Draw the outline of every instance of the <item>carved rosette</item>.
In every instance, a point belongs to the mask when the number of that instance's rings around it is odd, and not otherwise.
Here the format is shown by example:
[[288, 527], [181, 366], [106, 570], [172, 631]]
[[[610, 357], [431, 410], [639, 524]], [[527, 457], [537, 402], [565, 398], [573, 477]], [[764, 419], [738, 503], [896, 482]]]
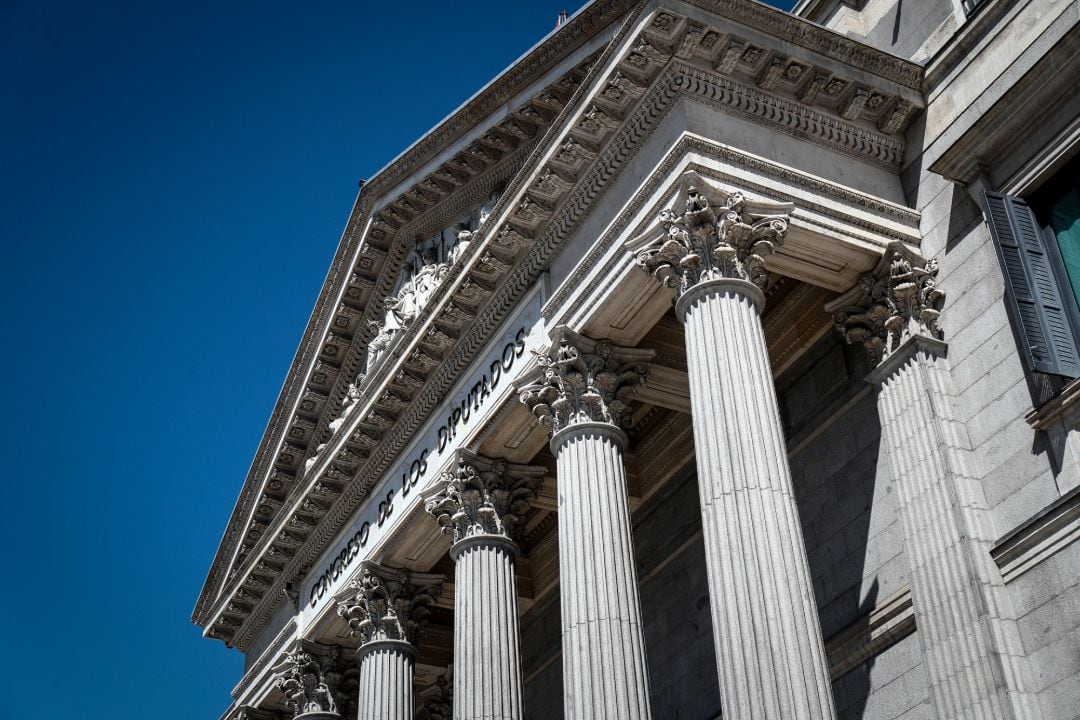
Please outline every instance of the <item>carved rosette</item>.
[[338, 603], [338, 614], [348, 621], [352, 635], [360, 637], [363, 644], [384, 640], [394, 640], [415, 643], [417, 636], [426, 626], [431, 608], [441, 593], [442, 575], [416, 573], [403, 569], [392, 568], [368, 561], [363, 563], [359, 577], [351, 582], [347, 588], [347, 597]]
[[678, 296], [702, 282], [724, 278], [740, 279], [751, 282], [764, 291], [769, 278], [763, 262], [783, 243], [788, 227], [787, 215], [751, 212], [743, 195], [737, 192], [727, 194], [723, 203], [716, 208], [694, 182], [685, 189], [685, 209], [681, 214], [669, 209], [661, 212], [659, 222], [662, 231], [643, 247], [636, 248], [635, 254], [638, 264], [667, 287], [675, 288]]
[[570, 330], [563, 325], [554, 330], [552, 347], [548, 351], [535, 353], [539, 365], [538, 378], [520, 391], [520, 399], [540, 421], [554, 433], [574, 424], [585, 423], [605, 423], [624, 428], [630, 421], [630, 399], [638, 387], [647, 380], [649, 369], [647, 363], [654, 355], [653, 351], [616, 346], [605, 340], [595, 341]]
[[901, 242], [892, 242], [875, 271], [862, 275], [855, 289], [842, 298], [839, 307], [832, 307], [836, 329], [852, 344], [863, 344], [872, 365], [877, 366], [910, 337], [920, 336], [941, 340], [943, 335], [937, 324], [945, 294], [935, 286], [938, 269], [936, 260], [923, 258], [919, 253]]
[[338, 713], [338, 704], [335, 698], [339, 676], [335, 669], [340, 652], [340, 648], [318, 646], [312, 643], [302, 641], [298, 647], [286, 654], [284, 662], [275, 669], [278, 675], [277, 686], [285, 696], [285, 702], [292, 710], [294, 716], [310, 713]]
[[436, 518], [443, 531], [452, 534], [454, 544], [471, 536], [494, 535], [510, 538], [515, 530], [524, 520], [538, 491], [545, 469], [541, 467], [518, 465], [501, 460], [491, 460], [464, 450], [459, 450], [455, 468], [442, 474], [424, 498], [426, 511]]

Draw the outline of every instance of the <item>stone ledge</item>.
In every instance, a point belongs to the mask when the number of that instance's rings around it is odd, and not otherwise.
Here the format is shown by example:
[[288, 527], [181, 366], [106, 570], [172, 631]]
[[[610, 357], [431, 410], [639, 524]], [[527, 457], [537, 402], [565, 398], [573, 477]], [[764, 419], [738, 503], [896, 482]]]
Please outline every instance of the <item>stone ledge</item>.
[[906, 586], [884, 600], [869, 612], [826, 640], [825, 647], [830, 669], [830, 678], [834, 682], [844, 675], [914, 632], [916, 628], [910, 587]]
[[991, 555], [998, 566], [1005, 582], [1009, 583], [1080, 538], [1080, 487], [1076, 487], [998, 541], [991, 550]]
[[1025, 415], [1025, 419], [1030, 426], [1038, 430], [1047, 430], [1060, 421], [1071, 429], [1080, 429], [1080, 378], [1071, 382], [1055, 397], [1038, 408], [1033, 409]]

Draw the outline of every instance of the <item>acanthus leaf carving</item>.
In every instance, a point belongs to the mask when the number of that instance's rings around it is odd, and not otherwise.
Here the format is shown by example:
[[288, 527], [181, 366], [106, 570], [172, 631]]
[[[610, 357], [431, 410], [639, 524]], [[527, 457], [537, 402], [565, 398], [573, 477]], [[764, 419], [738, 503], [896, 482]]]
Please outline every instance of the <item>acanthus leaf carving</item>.
[[770, 278], [764, 266], [765, 260], [781, 246], [787, 233], [790, 204], [775, 203], [768, 206], [753, 207], [741, 192], [724, 193], [722, 201], [716, 206], [703, 191], [703, 180], [694, 173], [688, 173], [684, 183], [682, 213], [669, 209], [662, 211], [658, 219], [659, 228], [648, 234], [629, 243], [628, 248], [634, 253], [639, 266], [657, 278], [664, 286], [674, 288], [679, 296], [699, 283], [715, 279], [732, 278], [752, 282], [764, 291]]
[[285, 696], [287, 705], [292, 709], [294, 716], [313, 712], [338, 713], [338, 705], [335, 695], [337, 681], [339, 676], [335, 668], [341, 650], [334, 646], [322, 646], [302, 640], [296, 648], [286, 653], [284, 662], [273, 669], [278, 676], [277, 685]]
[[564, 326], [559, 326], [554, 330], [552, 347], [548, 351], [534, 352], [539, 366], [533, 382], [520, 390], [519, 398], [542, 423], [555, 433], [573, 424], [589, 422], [610, 424], [620, 428], [628, 425], [630, 418], [630, 400], [637, 388], [647, 380], [649, 370], [647, 362], [654, 356], [654, 351], [617, 346], [605, 340], [596, 341], [579, 334]]
[[451, 534], [454, 543], [478, 535], [494, 535], [510, 538], [525, 519], [538, 492], [545, 468], [541, 466], [524, 466], [497, 459], [489, 459], [465, 450], [459, 450], [455, 465], [439, 477], [434, 485], [424, 496], [425, 510], [435, 518], [444, 532]]
[[405, 569], [393, 568], [369, 561], [363, 561], [358, 577], [350, 582], [338, 604], [338, 614], [348, 622], [352, 634], [359, 637], [363, 644], [386, 640], [394, 640], [415, 643], [418, 635], [426, 626], [432, 607], [440, 595], [443, 577], [439, 575], [412, 572]]
[[836, 328], [850, 344], [862, 344], [873, 366], [877, 366], [909, 338], [919, 335], [941, 341], [942, 335], [938, 322], [945, 295], [936, 285], [938, 268], [936, 259], [926, 259], [915, 250], [900, 241], [893, 241], [889, 246], [875, 270], [860, 276], [857, 287], [828, 307], [832, 311]]

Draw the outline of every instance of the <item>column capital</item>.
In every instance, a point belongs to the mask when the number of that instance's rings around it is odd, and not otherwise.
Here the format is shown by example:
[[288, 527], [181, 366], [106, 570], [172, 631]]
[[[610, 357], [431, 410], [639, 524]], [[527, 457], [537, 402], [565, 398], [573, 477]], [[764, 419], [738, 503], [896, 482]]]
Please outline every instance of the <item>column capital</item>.
[[[856, 287], [826, 306], [826, 311], [832, 312], [836, 328], [850, 344], [863, 344], [873, 366], [877, 368], [903, 347], [922, 345], [943, 349], [942, 336], [938, 321], [945, 294], [935, 286], [938, 269], [936, 259], [926, 259], [914, 249], [899, 241], [893, 241], [889, 246], [875, 269], [860, 276]], [[911, 343], [914, 338], [921, 338], [924, 342]]]
[[338, 703], [336, 697], [339, 674], [335, 669], [341, 650], [335, 646], [327, 646], [300, 639], [292, 650], [286, 652], [283, 662], [274, 668], [277, 678], [277, 687], [285, 694], [286, 704], [292, 709], [294, 717], [309, 713], [338, 713]]
[[647, 362], [654, 357], [655, 351], [617, 346], [606, 340], [594, 340], [559, 325], [552, 333], [552, 344], [548, 350], [535, 353], [539, 367], [530, 379], [531, 383], [520, 390], [519, 398], [549, 431], [554, 433], [576, 424], [603, 423], [622, 428], [630, 422], [629, 401], [636, 388], [647, 380], [649, 370]]
[[749, 281], [764, 291], [770, 275], [764, 268], [764, 260], [782, 245], [788, 229], [788, 217], [792, 208], [791, 203], [751, 202], [739, 191], [730, 192], [713, 188], [696, 173], [688, 172], [683, 178], [683, 186], [677, 201], [681, 210], [664, 209], [646, 234], [629, 242], [626, 247], [633, 253], [639, 266], [657, 278], [664, 286], [674, 288], [678, 297], [701, 283], [721, 279]]
[[383, 641], [398, 641], [414, 644], [418, 635], [426, 626], [431, 608], [441, 593], [443, 575], [413, 572], [405, 569], [393, 568], [369, 561], [361, 563], [360, 575], [351, 581], [345, 590], [346, 596], [338, 603], [338, 614], [348, 621], [352, 635], [360, 637], [363, 645]]
[[462, 448], [457, 453], [452, 468], [440, 475], [432, 487], [423, 496], [426, 511], [434, 517], [445, 532], [452, 535], [455, 545], [471, 537], [492, 536], [509, 539], [530, 509], [539, 489], [546, 467], [520, 465], [497, 459], [490, 459]]

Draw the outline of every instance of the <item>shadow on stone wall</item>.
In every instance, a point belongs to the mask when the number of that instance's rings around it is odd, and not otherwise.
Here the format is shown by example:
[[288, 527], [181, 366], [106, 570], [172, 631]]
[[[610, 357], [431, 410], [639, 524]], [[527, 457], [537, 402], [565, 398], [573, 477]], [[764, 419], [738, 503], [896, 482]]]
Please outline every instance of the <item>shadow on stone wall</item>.
[[[871, 522], [875, 496], [880, 490], [877, 481], [880, 446], [880, 429], [874, 393], [863, 380], [870, 368], [866, 356], [831, 333], [822, 338], [798, 364], [779, 377], [777, 387], [791, 454], [793, 480], [823, 632], [826, 641], [870, 612], [879, 603], [880, 583], [876, 577], [864, 585], [871, 548]], [[839, 718], [852, 720], [865, 717], [871, 688], [870, 675], [873, 659], [851, 670], [832, 684]]]

